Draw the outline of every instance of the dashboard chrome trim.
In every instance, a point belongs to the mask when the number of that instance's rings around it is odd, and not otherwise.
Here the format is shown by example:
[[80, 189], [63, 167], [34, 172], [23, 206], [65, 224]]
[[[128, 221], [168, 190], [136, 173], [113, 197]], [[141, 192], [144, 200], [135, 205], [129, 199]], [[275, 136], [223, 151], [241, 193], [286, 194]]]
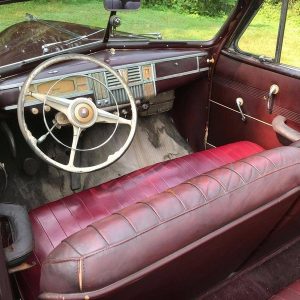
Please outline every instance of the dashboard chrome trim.
[[[206, 55], [206, 52], [198, 52], [196, 53], [190, 54], [160, 59], [134, 63], [120, 65], [113, 67], [117, 72], [122, 69], [134, 67], [139, 66], [140, 70], [141, 70], [143, 66], [151, 66], [152, 74], [152, 78], [148, 79], [144, 79], [142, 73], [142, 80], [137, 82], [132, 82], [128, 83], [128, 87], [133, 87], [140, 86], [144, 87], [144, 84], [153, 83], [153, 90], [154, 96], [157, 95], [157, 88], [155, 83], [161, 81], [194, 74], [207, 71], [209, 70], [209, 67], [200, 68], [200, 59]], [[195, 57], [197, 62], [197, 69], [185, 72], [178, 73], [162, 77], [157, 78], [156, 71], [156, 64], [163, 62], [178, 60], [189, 58], [192, 58]], [[65, 74], [69, 77], [76, 76], [82, 76], [91, 75], [97, 73], [103, 73], [105, 74], [105, 70], [102, 68], [95, 68], [95, 69], [76, 72]], [[33, 84], [37, 84], [56, 80], [60, 79], [62, 75], [59, 75], [59, 70], [52, 70], [51, 74], [55, 74], [55, 76], [51, 76], [33, 81]], [[21, 88], [24, 82], [19, 83], [4, 85], [0, 86], [0, 92], [16, 88]], [[9, 110], [13, 110], [17, 108], [17, 104], [13, 105], [9, 105], [2, 108], [7, 111]], [[26, 107], [34, 106], [38, 104], [33, 101], [26, 103]], [[110, 88], [111, 91], [117, 91], [121, 87], [115, 86]], [[104, 75], [105, 81], [107, 81], [106, 74], [105, 77]]]
[[[120, 66], [112, 67], [116, 70], [117, 70], [134, 66], [141, 66], [163, 62], [194, 57], [202, 57], [208, 54], [204, 53], [198, 52], [200, 53], [197, 53], [185, 55], [173, 57], [147, 61], [121, 65]], [[95, 69], [72, 73], [68, 74], [68, 76], [86, 75], [87, 74], [91, 73], [104, 72], [104, 69], [98, 68]], [[10, 84], [1, 86], [1, 82], [0, 85], [0, 91], [3, 91], [9, 89], [21, 87], [24, 83], [24, 81], [19, 83], [14, 84]], [[51, 80], [55, 80], [59, 79], [62, 75], [56, 75], [58, 76], [53, 76], [37, 80], [34, 80], [33, 83], [37, 83], [46, 82]], [[153, 75], [156, 75], [155, 71]], [[60, 71], [54, 70], [58, 72]], [[59, 73], [54, 73], [57, 74]]]
[[201, 68], [199, 69], [186, 72], [178, 73], [175, 74], [162, 77], [156, 78], [156, 81], [158, 81], [170, 79], [183, 76], [189, 75], [197, 73], [204, 72], [209, 70], [209, 67], [205, 67], [207, 68]]

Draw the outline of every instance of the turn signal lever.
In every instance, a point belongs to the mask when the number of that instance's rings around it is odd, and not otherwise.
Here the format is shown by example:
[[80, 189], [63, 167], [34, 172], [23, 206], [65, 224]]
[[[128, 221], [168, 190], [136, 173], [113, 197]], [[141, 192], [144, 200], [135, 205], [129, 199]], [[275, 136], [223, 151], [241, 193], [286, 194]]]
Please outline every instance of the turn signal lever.
[[273, 109], [274, 101], [274, 96], [279, 93], [279, 86], [275, 84], [273, 84], [272, 86], [271, 84], [270, 90], [268, 96], [267, 103], [267, 107], [269, 114], [271, 114]]

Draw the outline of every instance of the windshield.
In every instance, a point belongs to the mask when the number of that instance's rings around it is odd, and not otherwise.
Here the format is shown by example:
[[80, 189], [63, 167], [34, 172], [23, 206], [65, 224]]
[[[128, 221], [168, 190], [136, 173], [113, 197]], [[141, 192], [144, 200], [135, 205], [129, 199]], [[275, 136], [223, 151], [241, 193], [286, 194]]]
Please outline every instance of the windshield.
[[[21, 64], [29, 62], [41, 57], [46, 57], [55, 53], [60, 53], [83, 46], [98, 45], [103, 42], [110, 13], [104, 9], [102, 1], [93, 0], [89, 1], [81, 0], [59, 1], [32, 0], [1, 5], [0, 32], [0, 67], [17, 63]], [[136, 11], [117, 12], [117, 16], [121, 18], [121, 25], [111, 32], [109, 39], [126, 41], [158, 39], [169, 40], [192, 40], [199, 41], [213, 38], [225, 21], [235, 4], [233, 0], [225, 0], [217, 7], [215, 1], [200, 1], [196, 6], [192, 1], [184, 6], [178, 5], [182, 0], [167, 1], [143, 0], [143, 8]]]
[[1, 5], [0, 34], [0, 67], [6, 65], [23, 62], [72, 48], [93, 43], [102, 42], [108, 18], [109, 18], [109, 13], [103, 9], [101, 2], [97, 1], [82, 2], [79, 6], [76, 1], [71, 1], [66, 4], [62, 1], [28, 1]]

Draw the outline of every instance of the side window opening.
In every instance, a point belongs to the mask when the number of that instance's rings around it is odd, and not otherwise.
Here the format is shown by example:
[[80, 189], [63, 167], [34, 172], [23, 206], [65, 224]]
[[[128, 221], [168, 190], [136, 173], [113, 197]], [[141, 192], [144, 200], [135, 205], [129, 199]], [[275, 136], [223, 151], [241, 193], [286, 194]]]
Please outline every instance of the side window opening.
[[300, 20], [300, 0], [265, 0], [261, 6], [257, 13], [235, 43], [235, 47], [238, 52], [248, 55], [256, 57], [263, 61], [267, 61], [299, 68], [300, 66], [299, 56], [300, 52], [300, 30], [299, 26]]
[[281, 2], [275, 5], [271, 5], [270, 1], [265, 1], [258, 11], [238, 41], [237, 45], [239, 50], [244, 53], [252, 54], [256, 56], [262, 56], [270, 58], [275, 60], [276, 45], [280, 18]]

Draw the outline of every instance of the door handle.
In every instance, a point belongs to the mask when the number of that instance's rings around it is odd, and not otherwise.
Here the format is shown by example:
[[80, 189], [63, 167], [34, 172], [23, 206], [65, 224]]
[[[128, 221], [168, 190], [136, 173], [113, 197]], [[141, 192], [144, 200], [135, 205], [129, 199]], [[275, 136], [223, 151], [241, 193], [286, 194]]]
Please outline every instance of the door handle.
[[279, 92], [279, 86], [275, 84], [271, 85], [268, 96], [267, 103], [267, 107], [269, 114], [271, 114], [273, 109], [274, 101], [274, 96], [278, 94]]
[[243, 99], [239, 97], [239, 98], [236, 99], [236, 103], [239, 111], [240, 112], [242, 117], [242, 121], [244, 122], [246, 121], [246, 117], [243, 111], [242, 107], [244, 103], [244, 100]]

